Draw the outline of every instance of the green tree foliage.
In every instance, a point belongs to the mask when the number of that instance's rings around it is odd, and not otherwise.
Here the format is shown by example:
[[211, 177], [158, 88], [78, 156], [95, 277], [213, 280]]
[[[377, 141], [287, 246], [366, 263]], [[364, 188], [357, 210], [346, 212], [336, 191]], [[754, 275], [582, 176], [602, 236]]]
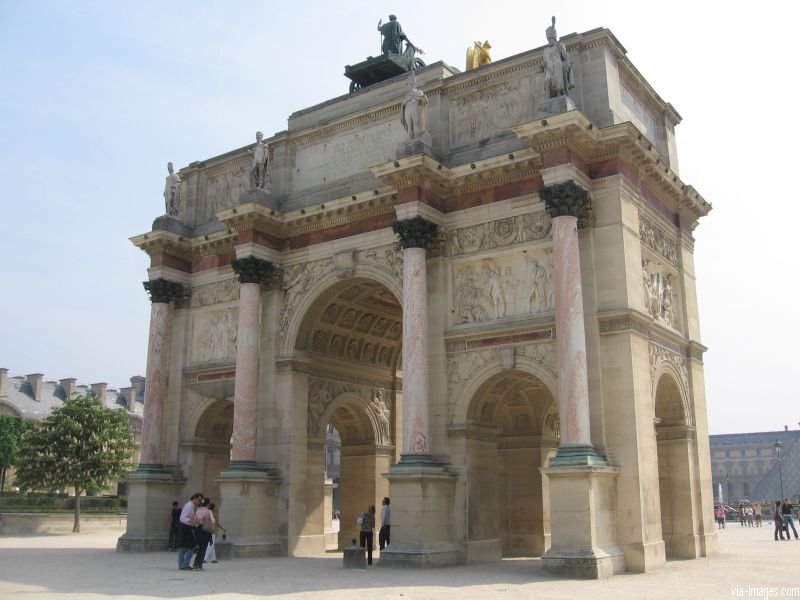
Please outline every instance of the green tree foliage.
[[23, 433], [32, 427], [32, 423], [16, 416], [4, 415], [0, 415], [0, 491], [4, 491], [5, 487], [7, 469], [16, 466], [19, 460], [20, 454], [20, 446]]
[[80, 532], [80, 496], [84, 491], [98, 489], [115, 480], [121, 479], [132, 467], [132, 459], [135, 448], [134, 435], [129, 423], [127, 412], [123, 409], [109, 409], [102, 406], [99, 400], [86, 396], [74, 396], [61, 407], [53, 411], [40, 425], [25, 434], [22, 441], [22, 455], [17, 467], [16, 482], [21, 489], [52, 491], [74, 486], [75, 496], [75, 516], [73, 532]]

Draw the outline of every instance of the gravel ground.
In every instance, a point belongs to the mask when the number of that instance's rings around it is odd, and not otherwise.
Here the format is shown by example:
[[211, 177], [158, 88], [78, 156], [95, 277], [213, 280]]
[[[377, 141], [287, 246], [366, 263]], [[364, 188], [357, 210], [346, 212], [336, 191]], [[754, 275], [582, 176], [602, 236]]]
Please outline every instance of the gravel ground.
[[585, 598], [593, 600], [646, 598], [764, 598], [772, 587], [771, 597], [800, 597], [800, 541], [773, 542], [771, 523], [762, 528], [741, 528], [737, 523], [720, 532], [720, 552], [715, 556], [698, 560], [670, 561], [665, 568], [648, 574], [623, 574], [604, 581], [579, 581], [554, 578], [544, 574], [538, 559], [509, 559], [495, 564], [463, 566], [429, 570], [388, 569], [375, 566], [363, 571], [342, 569], [340, 554], [303, 558], [246, 559], [207, 565], [203, 572], [178, 572], [176, 553], [117, 554], [114, 549], [119, 532], [21, 537], [0, 537], [0, 598], [34, 600], [58, 598], [76, 599], [127, 598], [202, 598], [231, 599], [270, 596], [298, 599], [351, 599], [356, 594], [370, 598], [416, 600], [421, 599], [510, 599]]

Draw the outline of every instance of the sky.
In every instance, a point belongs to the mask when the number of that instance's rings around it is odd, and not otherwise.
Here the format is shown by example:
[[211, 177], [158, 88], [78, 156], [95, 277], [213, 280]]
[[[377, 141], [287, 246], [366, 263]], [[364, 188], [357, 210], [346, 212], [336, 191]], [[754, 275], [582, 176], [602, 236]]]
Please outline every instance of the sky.
[[180, 167], [251, 143], [257, 128], [269, 136], [286, 128], [289, 114], [347, 92], [343, 67], [380, 52], [377, 22], [393, 12], [429, 63], [441, 60], [462, 69], [466, 48], [476, 40], [490, 40], [495, 60], [546, 44], [544, 31], [555, 13], [559, 36], [607, 26], [627, 49], [629, 59], [685, 120], [677, 129], [680, 176], [715, 207], [696, 229], [695, 256], [703, 343], [710, 348], [704, 359], [710, 433], [726, 433], [798, 428], [800, 396], [792, 384], [797, 352], [789, 343], [800, 338], [797, 232], [800, 210], [792, 180], [800, 121], [792, 116], [791, 102], [798, 94], [796, 33], [800, 4], [775, 2], [745, 3], [588, 1], [548, 2], [282, 1], [164, 2], [0, 0], [0, 365], [15, 375], [42, 372], [47, 380], [76, 377], [80, 383], [108, 382], [111, 387], [127, 387], [131, 376], [145, 372], [150, 303], [140, 283], [147, 278], [148, 258], [127, 239], [150, 230], [153, 219], [163, 213], [163, 189], [167, 160]]

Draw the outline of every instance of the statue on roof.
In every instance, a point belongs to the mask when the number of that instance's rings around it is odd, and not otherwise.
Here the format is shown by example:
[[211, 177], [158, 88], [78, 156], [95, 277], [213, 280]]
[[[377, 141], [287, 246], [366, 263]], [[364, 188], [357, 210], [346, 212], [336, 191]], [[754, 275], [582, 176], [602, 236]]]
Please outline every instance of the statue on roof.
[[381, 19], [378, 24], [378, 29], [383, 37], [382, 41], [381, 50], [383, 54], [388, 55], [389, 53], [398, 54], [402, 54], [402, 41], [407, 41], [407, 38], [402, 29], [402, 28], [395, 15], [390, 15], [388, 23], [383, 23]]
[[180, 194], [181, 180], [178, 174], [174, 173], [173, 162], [168, 162], [168, 175], [166, 179], [164, 191], [165, 206], [166, 214], [172, 216], [178, 215], [179, 199]]
[[401, 123], [409, 136], [409, 140], [419, 139], [421, 135], [427, 131], [427, 112], [428, 98], [424, 93], [416, 87], [415, 73], [412, 70], [411, 88], [401, 105]]
[[489, 51], [491, 49], [491, 45], [487, 40], [482, 44], [478, 41], [474, 42], [474, 46], [467, 49], [466, 62], [466, 69], [469, 70], [491, 63], [491, 57]]
[[568, 91], [574, 87], [574, 83], [570, 57], [563, 43], [558, 41], [555, 26], [556, 19], [553, 15], [551, 26], [547, 28], [546, 33], [548, 45], [543, 52], [545, 80], [545, 89], [548, 93], [550, 98], [569, 95]]
[[252, 160], [249, 174], [251, 189], [263, 189], [270, 179], [268, 170], [269, 168], [270, 150], [268, 145], [263, 142], [263, 133], [259, 131], [256, 134], [256, 144], [248, 151], [252, 156]]

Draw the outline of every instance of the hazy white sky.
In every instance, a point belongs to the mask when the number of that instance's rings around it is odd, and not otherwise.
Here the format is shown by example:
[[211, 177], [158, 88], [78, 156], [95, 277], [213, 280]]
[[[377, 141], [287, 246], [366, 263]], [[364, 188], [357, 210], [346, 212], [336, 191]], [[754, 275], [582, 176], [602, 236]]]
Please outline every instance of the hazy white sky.
[[792, 147], [800, 132], [791, 104], [798, 94], [796, 32], [800, 10], [795, 2], [689, 2], [438, 2], [328, 1], [290, 2], [23, 1], [0, 0], [0, 314], [2, 321], [0, 364], [16, 375], [42, 371], [48, 380], [76, 376], [81, 383], [108, 382], [113, 388], [128, 385], [128, 377], [145, 372], [149, 302], [142, 286], [149, 260], [127, 238], [149, 230], [153, 219], [164, 211], [162, 193], [167, 160], [179, 167], [251, 143], [256, 128], [270, 134], [285, 129], [288, 114], [348, 91], [342, 67], [379, 52], [378, 20], [395, 12], [411, 40], [426, 50], [426, 62], [442, 60], [462, 69], [466, 47], [476, 40], [490, 39], [495, 60], [543, 45], [551, 14], [557, 14], [559, 35], [608, 26], [627, 49], [631, 60], [666, 101], [670, 101], [685, 120], [677, 129], [680, 172], [715, 208], [696, 230], [696, 262], [703, 343], [710, 347], [704, 364], [711, 433], [798, 428], [800, 405], [792, 374], [797, 352], [788, 341], [800, 339], [796, 234], [800, 215]]

